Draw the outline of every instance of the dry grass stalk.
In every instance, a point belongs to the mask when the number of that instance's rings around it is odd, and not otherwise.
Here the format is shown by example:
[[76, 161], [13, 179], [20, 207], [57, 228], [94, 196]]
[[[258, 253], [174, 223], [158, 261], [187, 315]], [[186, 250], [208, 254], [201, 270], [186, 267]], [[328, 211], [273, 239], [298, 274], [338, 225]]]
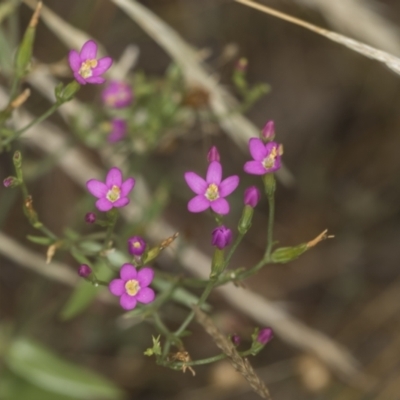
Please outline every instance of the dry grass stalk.
[[240, 356], [232, 342], [221, 333], [210, 318], [198, 307], [194, 305], [194, 309], [197, 321], [201, 324], [206, 331], [213, 339], [216, 345], [226, 354], [232, 365], [249, 383], [253, 390], [263, 398], [271, 400], [270, 394], [267, 388], [263, 382], [258, 376], [247, 359], [244, 359]]
[[391, 54], [345, 36], [329, 30], [321, 28], [317, 26], [271, 8], [254, 2], [250, 0], [234, 0], [237, 2], [284, 20], [303, 27], [318, 34], [343, 45], [369, 58], [374, 59], [383, 63], [395, 73], [400, 75], [400, 58], [397, 57]]
[[329, 22], [333, 26], [347, 34], [349, 34], [373, 46], [397, 55], [400, 54], [400, 44], [398, 28], [389, 20], [375, 12], [373, 8], [375, 4], [370, 0], [337, 0], [333, 1], [321, 0], [294, 0], [301, 4], [318, 9]]

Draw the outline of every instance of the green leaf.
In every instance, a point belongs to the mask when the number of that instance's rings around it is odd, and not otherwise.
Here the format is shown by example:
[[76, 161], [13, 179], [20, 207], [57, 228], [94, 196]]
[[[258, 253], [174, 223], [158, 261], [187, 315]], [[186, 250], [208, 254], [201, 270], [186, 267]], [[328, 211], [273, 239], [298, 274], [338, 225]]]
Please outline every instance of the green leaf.
[[144, 353], [144, 355], [149, 356], [155, 355], [158, 356], [162, 354], [161, 349], [160, 339], [160, 335], [156, 338], [153, 336], [152, 335], [153, 346], [152, 348], [148, 348]]
[[35, 236], [31, 235], [27, 235], [27, 239], [32, 242], [38, 244], [47, 246], [50, 245], [55, 241], [47, 237]]
[[[61, 311], [60, 315], [61, 319], [66, 320], [72, 319], [84, 311], [93, 302], [100, 291], [106, 289], [103, 287], [96, 287], [91, 283], [83, 279], [77, 286], [68, 300]], [[95, 267], [96, 275], [99, 279], [107, 281], [112, 277], [112, 271], [104, 264], [99, 264]]]
[[[12, 372], [33, 384], [41, 388], [63, 396], [73, 396], [74, 399], [92, 399], [101, 400], [110, 399], [114, 400], [122, 398], [122, 394], [121, 390], [105, 378], [87, 369], [63, 360], [51, 352], [46, 348], [30, 340], [23, 338], [19, 338], [13, 342], [5, 358], [5, 362]], [[30, 396], [28, 400], [33, 400]]]

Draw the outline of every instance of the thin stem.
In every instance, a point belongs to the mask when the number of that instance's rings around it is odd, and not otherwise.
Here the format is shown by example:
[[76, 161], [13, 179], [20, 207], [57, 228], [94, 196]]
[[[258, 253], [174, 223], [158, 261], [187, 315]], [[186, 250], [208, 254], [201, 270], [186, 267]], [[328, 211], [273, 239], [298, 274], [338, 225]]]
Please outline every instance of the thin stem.
[[3, 140], [2, 145], [6, 145], [8, 144], [19, 137], [26, 131], [34, 125], [40, 123], [54, 113], [62, 104], [63, 103], [55, 103], [54, 105], [43, 114], [30, 122], [29, 124], [19, 130], [13, 135]]
[[101, 251], [103, 251], [107, 249], [113, 233], [117, 221], [118, 215], [117, 211], [114, 209], [113, 209], [108, 213], [110, 220], [109, 225], [107, 229], [105, 238]]
[[224, 264], [224, 269], [228, 266], [231, 259], [238, 246], [242, 240], [244, 236], [244, 234], [239, 233], [239, 234], [236, 239], [229, 252]]
[[270, 260], [273, 243], [273, 232], [274, 222], [275, 202], [275, 198], [273, 193], [268, 195], [269, 210], [269, 214], [267, 232], [267, 247], [264, 258], [269, 261]]
[[[183, 367], [184, 366], [193, 366], [209, 364], [215, 362], [225, 359], [228, 356], [224, 353], [221, 353], [221, 354], [211, 357], [199, 360], [192, 361], [188, 362], [176, 362], [167, 366], [174, 369], [179, 369]], [[240, 356], [245, 357], [252, 354], [252, 350], [250, 349], [242, 352], [239, 352]]]
[[49, 230], [46, 226], [43, 225], [38, 229], [51, 239], [53, 240], [57, 240], [59, 238]]
[[[207, 285], [198, 302], [197, 305], [200, 309], [203, 304], [204, 304], [211, 292], [213, 288], [216, 283], [216, 280], [210, 280]], [[194, 311], [191, 311], [187, 317], [180, 326], [177, 331], [175, 331], [174, 335], [179, 337], [184, 331], [193, 319], [195, 315]]]

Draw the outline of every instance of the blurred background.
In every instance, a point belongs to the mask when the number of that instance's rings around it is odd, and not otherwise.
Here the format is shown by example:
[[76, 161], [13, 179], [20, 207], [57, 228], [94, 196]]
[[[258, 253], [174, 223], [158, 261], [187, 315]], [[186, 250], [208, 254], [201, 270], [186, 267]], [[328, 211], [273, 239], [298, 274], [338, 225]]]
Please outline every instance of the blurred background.
[[[400, 77], [382, 65], [313, 33], [232, 1], [206, 0], [149, 0], [139, 2], [169, 25], [187, 42], [196, 48], [219, 85], [240, 99], [231, 76], [240, 57], [248, 59], [247, 76], [249, 85], [270, 84], [270, 92], [258, 100], [244, 115], [260, 130], [269, 119], [276, 121], [276, 139], [284, 145], [284, 162], [290, 174], [278, 181], [275, 237], [284, 247], [309, 241], [326, 228], [335, 236], [289, 264], [268, 266], [255, 277], [245, 281], [246, 290], [257, 293], [314, 330], [321, 332], [348, 350], [358, 362], [364, 378], [358, 380], [332, 368], [305, 348], [294, 347], [278, 334], [251, 363], [277, 400], [327, 399], [331, 400], [400, 399], [400, 279], [399, 275], [400, 241]], [[0, 285], [0, 350], [10, 346], [9, 337], [25, 336], [41, 344], [66, 362], [86, 368], [102, 375], [126, 393], [125, 399], [258, 399], [227, 361], [195, 368], [196, 377], [156, 366], [154, 359], [142, 355], [156, 332], [152, 324], [120, 319], [120, 309], [98, 300], [74, 319], [63, 321], [59, 314], [71, 293], [71, 288], [28, 269], [1, 250]], [[230, 200], [232, 211], [225, 222], [234, 228], [240, 215], [244, 188], [260, 183], [256, 177], [245, 176], [241, 167], [249, 158], [247, 150], [210, 119], [201, 119], [209, 107], [206, 101], [190, 124], [181, 126], [167, 143], [151, 146], [128, 159], [145, 178], [152, 193], [162, 193], [162, 216], [188, 241], [211, 257], [210, 234], [214, 222], [207, 214], [193, 215], [185, 210], [191, 195], [182, 178], [185, 171], [192, 170], [202, 175], [207, 167], [206, 155], [211, 144], [219, 148], [225, 175], [240, 174], [241, 188]], [[128, 45], [136, 45], [140, 53], [132, 73], [142, 72], [152, 79], [163, 80], [172, 60], [165, 50], [110, 0], [45, 0], [45, 5], [67, 22], [102, 43], [109, 55], [118, 60]], [[264, 0], [264, 4], [400, 56], [400, 3], [396, 1]], [[26, 172], [32, 176], [29, 184], [39, 216], [58, 235], [67, 227], [89, 231], [82, 218], [93, 202], [72, 178], [40, 149], [23, 140], [12, 148], [24, 150]], [[0, 361], [0, 395], [4, 400], [94, 398], [54, 393], [46, 395], [39, 389], [41, 380], [17, 365], [14, 369]], [[2, 232], [29, 250], [44, 255], [44, 248], [26, 241], [26, 234], [36, 234], [22, 215], [20, 192], [0, 189], [0, 222]], [[69, 81], [66, 57], [69, 49], [45, 23], [39, 22], [34, 50], [35, 64], [49, 67], [57, 79]], [[217, 292], [210, 297], [215, 321], [223, 332], [242, 335], [244, 349], [257, 322]], [[263, 255], [268, 207], [264, 198], [257, 207], [253, 225], [235, 256], [232, 267], [251, 266]], [[9, 40], [12, 52], [30, 18], [31, 10], [23, 3], [1, 23], [2, 37]], [[213, 356], [218, 350], [201, 327], [194, 323], [185, 345], [193, 359]], [[49, 120], [74, 138], [75, 145], [97, 166], [104, 165], [97, 152], [101, 145], [87, 145], [57, 113]], [[51, 103], [27, 81], [33, 92], [25, 107], [33, 115], [40, 115]], [[168, 306], [162, 309], [166, 324], [173, 328], [187, 314], [183, 308]], [[83, 88], [77, 97], [91, 108], [99, 105], [100, 87]], [[190, 276], [190, 272], [166, 256], [155, 267]], [[1, 179], [13, 173], [10, 153], [1, 153]], [[55, 259], [77, 269], [77, 263], [61, 251]], [[8, 87], [7, 74], [1, 73], [1, 87]], [[9, 55], [1, 49], [3, 64]], [[135, 225], [144, 231], [143, 221]]]

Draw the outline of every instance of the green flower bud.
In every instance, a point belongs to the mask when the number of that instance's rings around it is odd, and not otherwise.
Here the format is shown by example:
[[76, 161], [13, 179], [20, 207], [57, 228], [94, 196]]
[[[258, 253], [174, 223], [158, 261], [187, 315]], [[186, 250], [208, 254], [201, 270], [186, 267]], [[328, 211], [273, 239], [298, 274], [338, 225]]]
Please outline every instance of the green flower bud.
[[243, 210], [241, 218], [240, 218], [238, 226], [238, 230], [240, 234], [245, 234], [250, 229], [253, 216], [254, 212], [254, 208], [249, 205], [245, 205], [244, 209]]
[[210, 279], [213, 279], [219, 276], [223, 270], [224, 266], [225, 257], [224, 256], [224, 250], [223, 250], [216, 248], [213, 256], [211, 270]]

